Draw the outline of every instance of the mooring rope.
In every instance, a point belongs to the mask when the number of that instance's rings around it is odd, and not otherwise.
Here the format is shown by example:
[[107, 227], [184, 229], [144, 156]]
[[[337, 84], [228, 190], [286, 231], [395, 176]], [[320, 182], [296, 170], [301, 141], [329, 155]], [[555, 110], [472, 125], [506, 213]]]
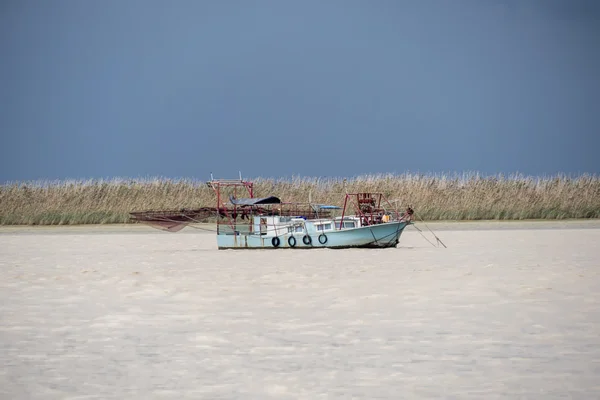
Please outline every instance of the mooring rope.
[[434, 246], [436, 245], [430, 241], [417, 226], [413, 224], [412, 226], [420, 233], [423, 238], [433, 246], [435, 247], [439, 247], [438, 246]]
[[[437, 243], [441, 244], [444, 248], [448, 248], [447, 247], [439, 238], [427, 225], [420, 216], [415, 213], [415, 214], [436, 239], [436, 243]], [[439, 245], [437, 245], [437, 246], [430, 241], [417, 226], [413, 224], [413, 225], [426, 240], [435, 247], [439, 247]]]

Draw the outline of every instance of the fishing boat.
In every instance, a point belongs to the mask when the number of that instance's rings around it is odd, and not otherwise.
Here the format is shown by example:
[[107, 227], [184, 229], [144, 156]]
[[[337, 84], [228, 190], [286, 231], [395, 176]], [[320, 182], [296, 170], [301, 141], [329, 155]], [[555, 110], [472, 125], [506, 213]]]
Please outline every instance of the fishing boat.
[[[193, 209], [131, 212], [132, 220], [171, 232], [176, 232], [189, 225], [210, 221], [216, 222], [217, 249], [304, 249], [327, 248], [341, 249], [346, 248], [385, 248], [396, 247], [404, 228], [411, 223], [413, 211], [409, 206], [402, 214], [396, 210], [382, 193], [365, 192], [357, 193], [346, 193], [342, 195], [343, 205], [284, 202], [277, 196], [254, 197], [254, 182], [245, 180], [215, 179], [211, 177], [207, 184], [214, 191], [216, 199], [216, 207], [204, 207]], [[244, 197], [236, 197], [241, 190]]]

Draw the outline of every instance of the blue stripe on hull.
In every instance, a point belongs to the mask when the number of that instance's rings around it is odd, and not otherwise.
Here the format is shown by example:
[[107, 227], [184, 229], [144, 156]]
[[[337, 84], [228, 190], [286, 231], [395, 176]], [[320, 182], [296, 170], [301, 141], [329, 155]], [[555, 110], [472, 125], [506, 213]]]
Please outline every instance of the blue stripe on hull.
[[[219, 249], [263, 249], [286, 248], [302, 249], [319, 248], [348, 248], [355, 247], [378, 248], [395, 247], [403, 230], [407, 224], [406, 222], [392, 222], [382, 224], [343, 230], [339, 230], [310, 234], [311, 243], [307, 245], [303, 242], [304, 234], [292, 234], [288, 233], [278, 236], [279, 242], [278, 246], [273, 245], [273, 236], [257, 235], [252, 234], [248, 235], [241, 234], [237, 235], [228, 234], [223, 234], [217, 235], [217, 243]], [[290, 246], [290, 237], [295, 237], [295, 246]], [[325, 242], [320, 244], [319, 236]], [[320, 234], [326, 235], [326, 239]]]

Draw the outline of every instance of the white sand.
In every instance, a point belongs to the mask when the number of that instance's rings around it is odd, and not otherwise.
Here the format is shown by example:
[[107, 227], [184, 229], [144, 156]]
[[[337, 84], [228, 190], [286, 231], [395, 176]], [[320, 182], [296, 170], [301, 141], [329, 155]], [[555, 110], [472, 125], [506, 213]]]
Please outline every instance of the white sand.
[[455, 398], [460, 399], [573, 398], [600, 399], [600, 222], [545, 224], [431, 224], [450, 248], [433, 248], [412, 228], [408, 228], [396, 250], [337, 250], [217, 251], [215, 236], [190, 229], [177, 233], [164, 233], [145, 227], [0, 228], [0, 363], [0, 398], [5, 399], [339, 399]]

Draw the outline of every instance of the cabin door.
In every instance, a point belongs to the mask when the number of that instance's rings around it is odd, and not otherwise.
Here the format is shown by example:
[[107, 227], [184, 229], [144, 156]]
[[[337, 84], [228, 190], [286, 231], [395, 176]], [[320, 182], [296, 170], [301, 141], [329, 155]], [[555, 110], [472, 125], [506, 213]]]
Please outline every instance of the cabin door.
[[262, 234], [266, 234], [267, 232], [267, 219], [265, 218], [261, 218], [260, 221], [260, 233]]

